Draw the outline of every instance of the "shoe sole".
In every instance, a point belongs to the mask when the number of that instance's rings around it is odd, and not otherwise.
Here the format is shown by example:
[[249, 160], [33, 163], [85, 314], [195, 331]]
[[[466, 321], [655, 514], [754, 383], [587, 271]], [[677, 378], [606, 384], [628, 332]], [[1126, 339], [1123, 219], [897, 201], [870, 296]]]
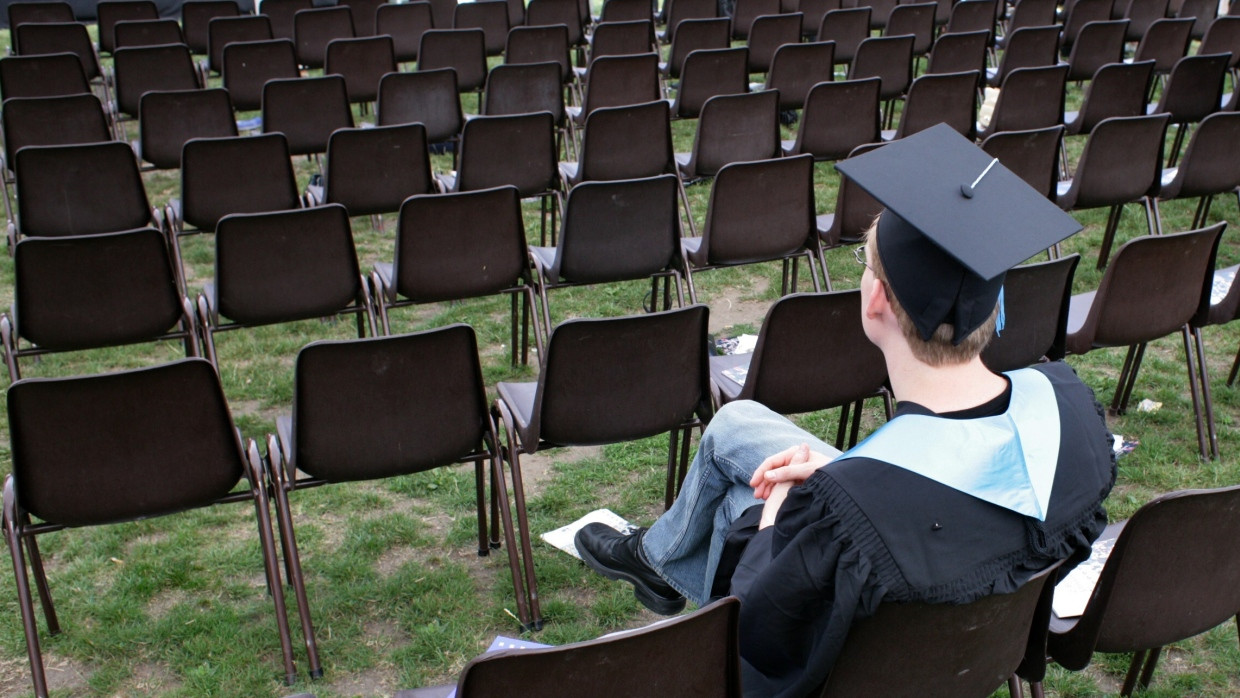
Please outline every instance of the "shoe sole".
[[583, 560], [590, 568], [607, 578], [612, 580], [628, 582], [633, 585], [635, 597], [648, 609], [657, 614], [667, 616], [675, 615], [684, 609], [687, 601], [683, 598], [669, 599], [653, 592], [643, 581], [628, 573], [605, 566], [600, 562], [584, 547], [578, 547], [577, 549]]

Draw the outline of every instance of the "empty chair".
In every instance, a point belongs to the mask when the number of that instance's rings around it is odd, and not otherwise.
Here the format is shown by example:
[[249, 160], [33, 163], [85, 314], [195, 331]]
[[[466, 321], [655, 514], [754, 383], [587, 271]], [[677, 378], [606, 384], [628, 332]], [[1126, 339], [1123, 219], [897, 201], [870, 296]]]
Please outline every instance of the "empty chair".
[[530, 252], [542, 305], [546, 332], [552, 328], [548, 289], [570, 286], [647, 279], [651, 280], [651, 309], [659, 309], [659, 279], [663, 280], [663, 309], [670, 308], [670, 288], [674, 283], [677, 305], [684, 305], [681, 286], [680, 219], [677, 205], [678, 187], [676, 174], [660, 174], [650, 178], [584, 182], [572, 188], [567, 198], [559, 243], [557, 247], [531, 247]]
[[663, 99], [644, 104], [596, 109], [588, 118], [582, 137], [579, 162], [559, 162], [560, 175], [570, 187], [584, 181], [628, 179], [647, 177], [676, 171], [673, 153], [668, 104]]
[[715, 96], [742, 94], [748, 92], [747, 49], [743, 47], [716, 49], [699, 49], [687, 56], [681, 69], [680, 80], [676, 89], [676, 97], [671, 101], [673, 118], [698, 118], [707, 101]]
[[531, 322], [539, 361], [544, 358], [535, 308], [535, 294], [519, 200], [515, 187], [505, 186], [474, 191], [411, 197], [402, 204], [392, 263], [376, 263], [372, 276], [376, 304], [384, 333], [391, 334], [390, 310], [398, 307], [506, 294], [511, 296], [511, 363], [527, 363]]
[[802, 13], [802, 37], [809, 39], [813, 39], [819, 31], [823, 18], [827, 12], [841, 9], [842, 5], [841, 0], [798, 0], [794, 5], [787, 7]]
[[1142, 237], [1130, 241], [1121, 247], [1095, 292], [1073, 296], [1068, 318], [1067, 351], [1072, 354], [1083, 354], [1097, 348], [1127, 346], [1128, 350], [1110, 408], [1114, 413], [1123, 414], [1129, 402], [1147, 345], [1150, 341], [1179, 332], [1182, 336], [1191, 397], [1201, 458], [1210, 458], [1198, 393], [1199, 385], [1190, 336], [1189, 320], [1208, 311], [1216, 250], [1225, 224], [1184, 233]]
[[[1091, 22], [1082, 27], [1071, 48], [1067, 61], [1069, 68], [1068, 80], [1078, 82], [1091, 79], [1102, 66], [1119, 62], [1123, 59], [1124, 35], [1128, 20], [1107, 21]], [[1080, 4], [1089, 0], [1077, 0]]]
[[571, 59], [568, 29], [562, 25], [550, 26], [514, 27], [509, 31], [503, 60], [507, 64], [518, 64], [552, 62], [558, 63], [561, 67], [561, 79], [567, 85], [576, 78]]
[[969, 32], [983, 30], [990, 32], [991, 36], [991, 43], [993, 44], [997, 17], [996, 0], [962, 0], [953, 5], [948, 21], [944, 29], [944, 33]]
[[[666, 16], [660, 19], [665, 20], [666, 28], [663, 39], [668, 42], [672, 41], [682, 21], [697, 19], [711, 19], [720, 17], [717, 3], [709, 0], [667, 0], [663, 8]], [[729, 19], [729, 37], [730, 35], [730, 18], [724, 16], [724, 19]]]
[[1018, 30], [1025, 27], [1036, 27], [1056, 24], [1057, 4], [1054, 0], [1019, 0], [1012, 8], [1006, 19], [1000, 17], [1003, 27], [1003, 34], [996, 39], [996, 47], [1005, 48], [1012, 35]]
[[281, 133], [286, 137], [290, 153], [294, 155], [325, 153], [331, 133], [340, 128], [352, 128], [354, 124], [349, 103], [345, 78], [339, 75], [327, 75], [322, 77], [281, 80], [270, 80], [264, 85], [262, 112], [263, 133]]
[[323, 202], [343, 204], [350, 216], [375, 216], [380, 223], [376, 228], [382, 230], [380, 214], [397, 212], [406, 198], [414, 195], [432, 193], [435, 189], [430, 167], [425, 127], [420, 123], [360, 129], [339, 129], [330, 135], [323, 186], [319, 188], [317, 199]]
[[129, 20], [159, 20], [159, 11], [155, 3], [150, 0], [104, 0], [96, 5], [98, 48], [100, 53], [109, 54], [113, 51], [115, 44], [114, 28], [117, 22]]
[[680, 441], [711, 415], [707, 350], [708, 308], [702, 304], [681, 309], [619, 318], [568, 320], [556, 327], [549, 339], [545, 361], [536, 383], [498, 382], [494, 412], [502, 422], [507, 445], [502, 454], [513, 480], [516, 522], [507, 509], [508, 496], [503, 472], [496, 484], [502, 509], [520, 619], [524, 627], [539, 628], [542, 624], [521, 475], [521, 456], [552, 446], [593, 445], [622, 442], [669, 432], [669, 443], [665, 505], [670, 506], [679, 473], [687, 471], [687, 444]]
[[1089, 136], [1072, 179], [1059, 182], [1055, 202], [1066, 211], [1107, 206], [1110, 210], [1096, 268], [1102, 269], [1107, 263], [1124, 204], [1139, 201], [1145, 208], [1148, 232], [1154, 233], [1153, 211], [1150, 196], [1156, 193], [1160, 178], [1164, 136], [1169, 117], [1165, 114], [1134, 117], [1113, 117], [1098, 124]]
[[504, 0], [482, 0], [474, 2], [457, 4], [454, 15], [453, 29], [481, 29], [484, 34], [484, 45], [487, 56], [503, 54], [509, 28], [508, 7]]
[[116, 23], [113, 28], [114, 38], [114, 49], [119, 48], [168, 44], [185, 44], [185, 38], [179, 23], [174, 19], [159, 19], [155, 20], [120, 21]]
[[781, 153], [778, 119], [778, 94], [770, 90], [748, 94], [715, 96], [708, 100], [703, 108], [694, 139], [693, 150], [688, 154], [676, 153], [675, 158], [682, 178], [690, 181], [715, 175], [721, 168], [730, 163], [778, 157]]
[[1186, 490], [1163, 495], [1144, 505], [1127, 521], [1111, 525], [1103, 535], [1114, 537], [1114, 544], [1100, 574], [1093, 594], [1080, 618], [1052, 618], [1047, 646], [1050, 657], [1065, 668], [1079, 670], [1088, 665], [1094, 652], [1135, 652], [1120, 695], [1132, 695], [1139, 675], [1142, 688], [1151, 681], [1162, 647], [1197, 635], [1232, 618], [1238, 605], [1235, 586], [1226, 582], [1237, 574], [1237, 556], [1218, 553], [1213, 542], [1235, 533], [1240, 507], [1240, 488], [1228, 487], [1209, 490]]
[[736, 0], [731, 18], [732, 22], [731, 35], [733, 39], [742, 40], [748, 40], [754, 21], [761, 16], [779, 14], [781, 9], [779, 0]]
[[1158, 202], [1176, 199], [1199, 198], [1190, 227], [1199, 228], [1206, 225], [1214, 195], [1233, 193], [1240, 184], [1240, 160], [1237, 156], [1237, 149], [1240, 145], [1240, 112], [1219, 112], [1206, 117], [1192, 135], [1186, 148], [1183, 160], [1175, 167], [1164, 169], [1160, 178], [1161, 186], [1154, 200], [1154, 207], [1158, 229], [1163, 230]]
[[1124, 7], [1122, 17], [1130, 21], [1126, 31], [1125, 40], [1131, 42], [1141, 42], [1153, 22], [1168, 16], [1169, 0], [1121, 0], [1120, 5]]
[[445, 30], [435, 29], [423, 33], [420, 46], [417, 69], [421, 71], [448, 68], [455, 70], [457, 87], [460, 92], [479, 91], [484, 87], [487, 73], [484, 32], [479, 29], [463, 29]]
[[358, 337], [377, 334], [368, 285], [359, 268], [347, 211], [339, 204], [328, 204], [314, 208], [263, 213], [229, 214], [218, 222], [215, 233], [215, 278], [206, 283], [196, 302], [206, 355], [213, 365], [219, 366], [214, 335], [222, 331], [346, 314], [356, 314]]
[[[477, 340], [471, 327], [459, 324], [422, 333], [354, 341], [319, 341], [302, 348], [297, 357], [292, 417], [277, 417], [277, 433], [267, 437], [267, 473], [271, 482], [291, 584], [301, 600], [306, 594], [289, 497], [294, 491], [321, 485], [388, 478], [457, 463], [474, 464], [478, 511], [479, 556], [489, 552], [485, 534], [484, 484], [486, 470], [492, 470], [498, 446], [479, 365]], [[315, 665], [318, 651], [307, 603], [300, 604], [303, 633]]]
[[185, 143], [194, 138], [209, 138], [237, 136], [237, 128], [229, 95], [226, 89], [216, 89], [158, 92], [148, 92], [142, 96], [140, 107], [138, 153], [141, 159], [149, 163], [156, 169], [176, 169], [180, 167], [182, 150]]
[[581, 126], [592, 111], [600, 107], [619, 106], [646, 103], [662, 97], [658, 71], [658, 53], [641, 54], [601, 57], [591, 62], [585, 80], [586, 87], [580, 107], [568, 107], [569, 117]]
[[1187, 52], [1194, 23], [1192, 18], [1182, 19], [1160, 19], [1153, 22], [1141, 39], [1134, 54], [1134, 61], [1155, 60], [1154, 72], [1161, 77], [1169, 74], [1175, 65]]
[[682, 238], [681, 243], [686, 262], [686, 276], [692, 301], [697, 302], [693, 275], [694, 271], [776, 260], [783, 260], [782, 294], [797, 291], [798, 259], [804, 255], [815, 291], [821, 290], [814, 263], [814, 252], [817, 248], [813, 186], [813, 158], [807, 154], [792, 157], [750, 162], [734, 162], [723, 167], [715, 176], [701, 238]]
[[347, 6], [350, 11], [356, 37], [376, 36], [376, 21], [377, 9], [381, 4], [385, 4], [383, 0], [341, 0], [338, 4]]
[[[887, 418], [893, 414], [891, 394], [883, 387], [887, 379], [887, 369], [881, 353], [866, 337], [861, 322], [861, 293], [856, 289], [822, 294], [792, 294], [776, 300], [767, 311], [753, 353], [710, 357], [712, 388], [719, 404], [741, 399], [754, 400], [781, 414], [796, 414], [841, 407], [835, 446], [845, 448], [850, 411], [853, 417], [853, 427], [847, 443], [855, 446], [864, 400], [873, 397], [882, 398]], [[820, 362], [805, 362], [804, 351], [808, 345], [833, 359]], [[741, 382], [735, 381], [736, 368], [746, 369]]]
[[[214, 231], [219, 220], [228, 214], [285, 210], [300, 207], [300, 202], [286, 138], [281, 134], [265, 134], [253, 136], [227, 138], [193, 139], [187, 142], [182, 151], [180, 197], [169, 200], [165, 216], [171, 228], [178, 234]], [[239, 171], [248, 175], [242, 178], [236, 176]]]
[[1111, 63], [1100, 67], [1087, 87], [1079, 109], [1075, 111], [1064, 111], [1065, 135], [1080, 135], [1090, 133], [1096, 125], [1106, 118], [1139, 116], [1145, 112], [1145, 99], [1153, 77], [1153, 60], [1130, 63]]
[[1055, 260], [1015, 267], [1007, 272], [1004, 282], [1004, 307], [1005, 325], [1002, 332], [993, 337], [981, 354], [983, 362], [993, 371], [1004, 372], [1026, 367], [1043, 360], [1061, 360], [1066, 352], [1066, 329], [1074, 273], [1080, 257], [1074, 254]]
[[815, 41], [821, 42], [830, 41], [835, 43], [834, 59], [837, 64], [851, 65], [862, 41], [869, 38], [871, 9], [869, 6], [831, 10], [824, 14], [816, 35]]
[[779, 94], [779, 107], [781, 111], [803, 109], [812, 88], [818, 83], [834, 81], [834, 44], [830, 42], [786, 44], [777, 50], [763, 90], [777, 90]]
[[856, 80], [819, 83], [812, 88], [807, 97], [795, 141], [782, 141], [782, 149], [785, 155], [809, 153], [817, 160], [835, 160], [844, 158], [859, 145], [880, 141], [879, 77]]
[[605, 0], [598, 21], [599, 25], [611, 22], [622, 22], [643, 20], [648, 21], [653, 21], [652, 9], [653, 5], [647, 0]]
[[10, 381], [20, 380], [19, 358], [51, 353], [174, 339], [182, 343], [187, 356], [199, 355], [199, 334], [192, 306], [180, 293], [176, 270], [163, 233], [150, 227], [136, 230], [92, 235], [23, 239], [14, 248], [14, 302], [11, 314], [0, 315], [0, 336]]
[[298, 62], [308, 68], [324, 68], [327, 45], [334, 39], [351, 38], [357, 35], [352, 22], [352, 14], [347, 6], [339, 5], [326, 7], [317, 7], [296, 12], [294, 16], [294, 40]]
[[1148, 113], [1169, 113], [1169, 123], [1177, 125], [1176, 134], [1168, 158], [1169, 165], [1173, 166], [1177, 159], [1188, 124], [1197, 123], [1219, 109], [1227, 67], [1230, 58], [1228, 54], [1200, 54], [1181, 58], [1176, 64], [1158, 101], [1147, 108]]
[[1009, 36], [1006, 49], [997, 68], [987, 70], [987, 83], [992, 86], [1001, 86], [1008, 74], [1017, 69], [1030, 67], [1053, 66], [1058, 62], [1058, 46], [1061, 26], [1057, 25], [1035, 27], [1027, 27], [1019, 29]]
[[554, 62], [528, 64], [500, 64], [489, 72], [483, 96], [482, 115], [510, 115], [545, 111], [551, 113], [557, 130], [557, 153], [572, 146], [572, 140], [569, 136], [567, 114], [564, 102], [564, 91], [561, 79], [561, 66]]
[[268, 16], [271, 25], [274, 38], [293, 40], [295, 35], [294, 30], [295, 24], [294, 19], [296, 12], [314, 8], [313, 0], [262, 0], [261, 7], [262, 14]]
[[209, 50], [209, 24], [211, 20], [221, 17], [235, 17], [241, 15], [241, 11], [235, 0], [189, 0], [181, 5], [181, 22], [186, 41], [195, 55], [206, 55]]
[[927, 60], [926, 73], [961, 72], [967, 70], [978, 70], [979, 74], [986, 69], [987, 55], [987, 46], [990, 36], [988, 31], [981, 30], [974, 32], [942, 34], [936, 39]]
[[726, 18], [692, 19], [683, 21], [677, 26], [676, 33], [671, 36], [671, 43], [667, 63], [660, 63], [660, 70], [667, 77], [674, 80], [681, 76], [684, 63], [690, 53], [696, 50], [725, 49], [730, 48], [730, 21]]
[[1064, 128], [1061, 124], [1038, 129], [996, 132], [986, 136], [981, 145], [988, 154], [999, 159], [1002, 164], [1052, 201], [1055, 197], [1059, 167], [1059, 148]]
[[182, 44], [170, 44], [157, 46], [118, 49], [114, 54], [115, 88], [117, 107], [120, 113], [136, 118], [139, 114], [140, 100], [145, 93], [152, 91], [193, 90], [202, 87], [188, 47]]
[[5, 100], [16, 97], [48, 97], [78, 94], [90, 94], [91, 88], [76, 54], [67, 53], [27, 56], [11, 56], [0, 59], [0, 94]]
[[[102, 91], [105, 101], [110, 100], [108, 83], [104, 80], [99, 61], [92, 43], [84, 25], [76, 23], [29, 23], [18, 26], [13, 32], [14, 43], [20, 46], [23, 55], [31, 56], [64, 53], [71, 53], [76, 56], [86, 79], [91, 82], [99, 81], [102, 85]], [[47, 92], [42, 95], [24, 95], [27, 96], [50, 96]]]
[[1214, 20], [1210, 25], [1198, 47], [1198, 54], [1231, 53], [1231, 60], [1229, 66], [1234, 78], [1238, 62], [1240, 62], [1240, 20], [1233, 16], [1225, 16]]
[[[816, 216], [816, 225], [818, 236], [818, 253], [827, 289], [831, 290], [831, 282], [827, 270], [825, 250], [861, 242], [865, 239], [866, 232], [883, 209], [882, 205], [848, 177], [841, 174], [835, 206], [833, 212]], [[849, 157], [862, 154], [882, 145], [871, 143], [858, 146], [850, 153]]]
[[769, 71], [777, 51], [786, 44], [799, 44], [801, 36], [801, 13], [789, 13], [763, 16], [756, 18], [753, 23], [747, 43], [748, 73], [765, 73]]
[[359, 38], [333, 40], [327, 45], [324, 74], [338, 74], [344, 76], [349, 103], [365, 103], [377, 100], [379, 81], [384, 75], [397, 71], [397, 64], [392, 37], [384, 35]]
[[380, 82], [379, 95], [376, 105], [377, 122], [379, 126], [415, 123], [421, 123], [426, 127], [428, 143], [435, 144], [458, 139], [464, 122], [459, 94], [456, 85], [456, 72], [449, 68], [386, 75]]
[[977, 91], [980, 75], [973, 70], [960, 73], [928, 74], [917, 78], [910, 86], [897, 130], [882, 133], [885, 140], [902, 138], [940, 123], [945, 123], [972, 141], [976, 138]]
[[[894, 119], [892, 106], [894, 101], [904, 96], [910, 87], [912, 80], [912, 49], [914, 38], [910, 35], [889, 37], [876, 37], [865, 39], [858, 47], [856, 56], [852, 62], [848, 74], [849, 79], [876, 77], [881, 78], [880, 99], [887, 104], [884, 119], [889, 127]], [[971, 2], [981, 0], [962, 0]]]
[[234, 106], [239, 111], [252, 111], [261, 109], [263, 88], [268, 80], [293, 79], [300, 77], [293, 41], [287, 39], [276, 39], [267, 41], [241, 42], [226, 45], [223, 54], [223, 86], [228, 90]]
[[[589, 44], [590, 61], [605, 56], [629, 55], [647, 53], [654, 50], [655, 41], [653, 23], [650, 19], [643, 20], [604, 22], [597, 25], [592, 33]], [[577, 68], [578, 77], [584, 76], [586, 68]]]
[[1038, 129], [1061, 124], [1063, 119], [1068, 66], [1061, 64], [1038, 67], [1020, 68], [1009, 73], [1004, 81], [988, 123], [981, 133], [983, 137], [997, 132]]
[[9, 3], [7, 7], [8, 25], [11, 32], [11, 51], [16, 54], [20, 53], [20, 48], [17, 43], [14, 29], [22, 24], [47, 22], [62, 23], [68, 23], [77, 21], [72, 7], [68, 2], [50, 1], [44, 2], [17, 2]]
[[379, 6], [376, 15], [376, 33], [380, 35], [388, 35], [392, 37], [396, 60], [401, 63], [416, 61], [422, 33], [433, 28], [432, 8], [429, 2], [419, 1], [400, 4], [385, 3]]
[[[7, 393], [14, 471], [5, 481], [3, 528], [12, 558], [35, 693], [48, 695], [27, 568], [32, 571], [50, 635], [60, 631], [36, 540], [39, 535], [72, 527], [95, 526], [163, 515], [225, 502], [249, 503], [257, 524], [265, 577], [275, 612], [286, 680], [292, 684], [296, 676], [265, 486], [256, 445], [244, 450], [214, 368], [203, 359], [185, 359], [171, 364], [111, 374], [55, 379], [26, 379], [10, 386]], [[262, 597], [261, 585], [250, 588], [256, 598]], [[252, 579], [237, 579], [236, 584], [247, 588]]]
[[236, 42], [267, 41], [273, 39], [270, 22], [264, 15], [251, 16], [221, 17], [210, 20], [208, 31], [207, 68], [214, 73], [221, 73], [223, 68], [223, 51], [227, 45]]
[[526, 26], [533, 27], [564, 25], [568, 30], [569, 46], [580, 47], [585, 44], [585, 36], [584, 27], [586, 18], [582, 15], [580, 7], [576, 0], [531, 0], [526, 9]]
[[896, 36], [910, 34], [915, 37], [913, 48], [913, 56], [924, 56], [928, 54], [933, 44], [935, 26], [934, 22], [937, 4], [932, 2], [899, 4], [892, 9], [890, 17], [883, 32], [883, 36]]

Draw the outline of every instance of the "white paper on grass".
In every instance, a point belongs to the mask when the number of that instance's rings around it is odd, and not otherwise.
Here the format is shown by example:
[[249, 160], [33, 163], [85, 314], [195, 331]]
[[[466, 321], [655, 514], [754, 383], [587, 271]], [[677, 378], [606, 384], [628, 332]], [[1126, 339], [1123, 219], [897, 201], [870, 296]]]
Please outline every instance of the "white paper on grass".
[[581, 560], [581, 556], [575, 548], [574, 539], [577, 531], [589, 523], [602, 523], [622, 533], [629, 533], [638, 528], [607, 508], [593, 511], [565, 526], [542, 534], [541, 538], [549, 544]]
[[1104, 538], [1094, 542], [1090, 557], [1079, 565], [1055, 587], [1053, 602], [1053, 611], [1059, 618], [1074, 618], [1082, 615], [1095, 587], [1115, 542], [1116, 538]]

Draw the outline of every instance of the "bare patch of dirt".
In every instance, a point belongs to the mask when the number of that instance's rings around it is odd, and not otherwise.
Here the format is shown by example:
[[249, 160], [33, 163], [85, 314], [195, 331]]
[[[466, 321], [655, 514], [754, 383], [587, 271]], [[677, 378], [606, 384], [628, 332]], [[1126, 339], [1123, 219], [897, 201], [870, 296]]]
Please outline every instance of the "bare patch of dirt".
[[117, 691], [114, 695], [119, 696], [152, 695], [165, 693], [174, 690], [180, 686], [181, 682], [168, 668], [161, 664], [144, 663], [136, 666], [130, 679], [123, 688]]
[[147, 604], [147, 614], [152, 620], [157, 620], [163, 617], [173, 608], [177, 605], [187, 600], [186, 594], [181, 590], [166, 590], [155, 595]]
[[[366, 670], [342, 676], [329, 684], [330, 690], [341, 695], [352, 696], [381, 696], [392, 695], [398, 688], [394, 682], [395, 673], [390, 665], [383, 664]], [[400, 629], [396, 623], [385, 620], [376, 620], [365, 625], [363, 635], [366, 646], [375, 650], [377, 656], [390, 656], [392, 650], [408, 644], [409, 640], [408, 635]]]
[[531, 454], [522, 455], [520, 459], [523, 486], [527, 500], [537, 497], [552, 475], [552, 466], [556, 463], [567, 464], [590, 458], [601, 456], [603, 447], [594, 446], [592, 447], [580, 447], [562, 448], [549, 451], [542, 451]]
[[768, 300], [752, 300], [762, 295], [769, 283], [766, 278], [755, 278], [753, 288], [743, 289], [729, 287], [710, 299], [709, 333], [718, 333], [726, 328], [740, 324], [747, 324], [756, 328], [760, 326], [771, 304]]
[[[89, 671], [85, 663], [52, 655], [44, 651], [43, 656], [46, 678], [50, 694], [83, 695], [88, 693], [88, 680]], [[33, 687], [29, 666], [25, 660], [20, 660], [20, 669], [12, 682], [7, 679], [9, 673], [4, 671], [6, 678], [1, 685], [4, 689], [5, 695], [22, 695], [31, 691]], [[4, 663], [0, 667], [7, 670], [10, 664]]]

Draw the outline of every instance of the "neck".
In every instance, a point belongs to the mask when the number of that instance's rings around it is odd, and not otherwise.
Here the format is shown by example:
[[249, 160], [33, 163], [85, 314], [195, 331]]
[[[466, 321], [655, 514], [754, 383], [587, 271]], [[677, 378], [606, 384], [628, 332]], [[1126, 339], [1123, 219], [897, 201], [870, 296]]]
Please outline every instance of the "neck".
[[929, 366], [912, 356], [911, 351], [897, 352], [885, 354], [890, 379], [896, 399], [900, 401], [909, 401], [917, 403], [936, 413], [952, 412], [976, 407], [999, 396], [1007, 387], [1007, 380], [988, 369], [977, 356], [965, 363], [940, 366]]

